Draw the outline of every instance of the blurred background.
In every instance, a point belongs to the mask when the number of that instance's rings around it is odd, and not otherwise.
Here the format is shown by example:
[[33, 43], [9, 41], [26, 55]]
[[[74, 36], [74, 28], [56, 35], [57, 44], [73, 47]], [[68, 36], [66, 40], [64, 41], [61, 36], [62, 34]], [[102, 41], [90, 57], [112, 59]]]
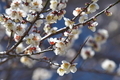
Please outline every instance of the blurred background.
[[[109, 59], [115, 61], [115, 62], [117, 65], [117, 67], [115, 71], [115, 73], [118, 67], [119, 67], [120, 61], [120, 8], [120, 3], [116, 5], [109, 10], [110, 11], [114, 14], [113, 15], [109, 17], [104, 14], [100, 15], [97, 19], [97, 22], [100, 24], [97, 26], [97, 30], [100, 29], [104, 29], [108, 30], [109, 36], [109, 37], [106, 43], [102, 45], [101, 51], [96, 53], [94, 57], [83, 62], [83, 60], [80, 56], [75, 62], [77, 62], [78, 63], [77, 68], [79, 69], [76, 73], [72, 74], [73, 73], [70, 73], [61, 77], [56, 73], [56, 66], [50, 66], [49, 64], [41, 62], [36, 62], [33, 67], [30, 67], [30, 68], [26, 66], [21, 63], [19, 58], [12, 59], [3, 64], [0, 65], [0, 80], [120, 80], [120, 76], [119, 76], [108, 74], [103, 73], [104, 70], [101, 67], [101, 62], [105, 59]], [[79, 39], [77, 39], [71, 49], [67, 52], [71, 54], [71, 55], [68, 54], [67, 53], [65, 57], [54, 56], [53, 52], [48, 52], [44, 54], [40, 55], [40, 57], [46, 56], [50, 58], [55, 62], [61, 63], [61, 60], [65, 59], [67, 60], [71, 60], [79, 49], [79, 45], [83, 43], [87, 36], [92, 35], [95, 33], [91, 31], [85, 26], [84, 28], [83, 26], [82, 32], [79, 36]], [[69, 0], [66, 10], [66, 12], [67, 12], [65, 16], [71, 19], [72, 18], [74, 17], [72, 13], [73, 10], [77, 7], [84, 7], [86, 2], [90, 2], [90, 0]], [[0, 51], [4, 51], [7, 44], [7, 40], [8, 40], [7, 36], [6, 36], [4, 28], [0, 24]], [[94, 13], [88, 16], [90, 17], [94, 15], [98, 12], [102, 10], [112, 3], [113, 3], [118, 0], [99, 0], [98, 3], [98, 4], [100, 7], [101, 8]], [[9, 8], [9, 2], [10, 4], [11, 0], [0, 0], [0, 14], [6, 13], [5, 12], [5, 10], [8, 6]], [[59, 28], [60, 28], [64, 26], [64, 20], [63, 20], [61, 22], [60, 20], [57, 24], [53, 25]], [[78, 68], [82, 67], [84, 69], [82, 70], [81, 70]], [[46, 44], [47, 46], [47, 43]]]

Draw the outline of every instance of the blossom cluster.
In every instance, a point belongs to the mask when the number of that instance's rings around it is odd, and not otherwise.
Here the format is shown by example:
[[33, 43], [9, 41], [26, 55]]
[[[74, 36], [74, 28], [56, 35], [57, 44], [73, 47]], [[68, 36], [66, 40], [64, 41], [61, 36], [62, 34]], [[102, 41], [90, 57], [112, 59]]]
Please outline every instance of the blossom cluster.
[[82, 48], [81, 52], [81, 56], [83, 59], [87, 59], [93, 57], [95, 55], [95, 51], [98, 51], [96, 52], [100, 51], [101, 47], [102, 44], [105, 43], [109, 35], [108, 34], [107, 30], [103, 29], [99, 29], [94, 35], [94, 37], [90, 36], [89, 37], [88, 41], [86, 43], [87, 47]]
[[76, 65], [78, 64], [76, 63], [72, 63], [72, 64], [68, 62], [63, 60], [61, 66], [57, 69], [57, 73], [61, 76], [64, 76], [62, 75], [67, 74], [71, 72], [74, 73], [77, 71]]

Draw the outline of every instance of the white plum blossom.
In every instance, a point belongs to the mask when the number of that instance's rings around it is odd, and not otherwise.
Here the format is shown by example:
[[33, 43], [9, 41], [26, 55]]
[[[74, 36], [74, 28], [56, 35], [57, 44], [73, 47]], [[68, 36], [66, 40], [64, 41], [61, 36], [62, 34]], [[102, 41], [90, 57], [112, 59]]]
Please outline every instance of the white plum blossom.
[[78, 16], [78, 14], [83, 10], [81, 8], [77, 7], [74, 11], [73, 9], [73, 14], [74, 16]]
[[65, 48], [67, 47], [65, 43], [65, 42], [58, 40], [60, 41], [57, 41], [54, 47], [55, 47], [55, 50], [54, 51], [56, 55], [64, 55], [67, 49]]
[[47, 24], [48, 23], [56, 23], [58, 18], [58, 16], [53, 14], [48, 14], [46, 17]]
[[66, 31], [65, 33], [64, 31], [64, 36], [67, 36], [65, 37], [69, 36], [69, 39], [75, 40], [79, 38], [79, 35], [82, 31], [79, 29], [72, 29], [71, 32]]
[[37, 27], [40, 27], [43, 22], [43, 20], [37, 20], [35, 23], [36, 28]]
[[86, 43], [86, 45], [93, 48], [93, 50], [98, 51], [96, 52], [100, 51], [101, 47], [101, 44], [95, 41], [95, 39], [91, 36], [89, 36], [89, 39]]
[[24, 34], [26, 26], [26, 24], [16, 24], [16, 26], [15, 31], [17, 35], [22, 36]]
[[84, 59], [92, 58], [95, 54], [95, 52], [90, 48], [92, 47], [85, 47], [87, 48], [82, 48], [81, 53], [81, 57]]
[[55, 10], [57, 9], [57, 6], [59, 2], [57, 1], [59, 0], [51, 0], [50, 3], [50, 9]]
[[42, 29], [46, 32], [44, 33], [50, 33], [48, 32], [52, 29], [51, 28], [50, 24], [45, 24], [44, 28]]
[[65, 3], [59, 3], [59, 5], [57, 7], [58, 10], [62, 10], [62, 9], [66, 8], [67, 4]]
[[40, 34], [36, 33], [31, 33], [28, 37], [24, 38], [26, 39], [26, 43], [34, 46], [39, 45], [41, 38]]
[[14, 33], [15, 29], [15, 25], [16, 25], [13, 21], [9, 20], [8, 20], [4, 23], [4, 27], [5, 27], [7, 32], [9, 32], [13, 31]]
[[35, 62], [31, 59], [26, 56], [24, 56], [20, 58], [21, 63], [22, 63], [27, 66], [31, 68], [34, 64]]
[[54, 53], [57, 55], [65, 55], [66, 51], [66, 49], [58, 47], [56, 49], [55, 47]]
[[61, 66], [57, 69], [57, 73], [61, 76], [64, 76], [62, 75], [67, 74], [71, 72], [74, 73], [77, 71], [76, 65], [78, 64], [76, 63], [72, 63], [72, 64], [64, 60], [63, 59]]
[[101, 67], [105, 70], [109, 72], [113, 72], [115, 70], [116, 66], [115, 62], [111, 60], [107, 59], [103, 61], [101, 65]]
[[63, 76], [64, 75], [66, 71], [60, 67], [57, 69], [57, 73], [61, 76]]
[[72, 38], [76, 40], [77, 38], [78, 40], [79, 36], [82, 31], [79, 29], [72, 29], [71, 34], [73, 34], [73, 37]]
[[48, 34], [56, 33], [56, 32], [58, 28], [56, 27], [52, 27], [48, 24], [46, 24], [43, 29], [47, 35]]
[[26, 20], [32, 22], [34, 19], [35, 21], [36, 15], [28, 14], [27, 14], [27, 16]]
[[16, 34], [14, 34], [14, 39], [17, 43], [21, 38], [21, 36]]
[[92, 3], [92, 5], [91, 3], [87, 9], [88, 13], [92, 13], [96, 11], [98, 8], [99, 10], [99, 5], [95, 2]]
[[[48, 80], [52, 77], [53, 73], [50, 71], [46, 69], [42, 68], [37, 68], [33, 71], [32, 80]], [[45, 73], [44, 75], [40, 75], [44, 73]]]
[[76, 67], [77, 63], [74, 63], [72, 64], [71, 64], [70, 68], [70, 72], [74, 73], [78, 70], [77, 69]]
[[103, 29], [99, 29], [95, 35], [95, 37], [94, 37], [96, 42], [103, 43], [105, 43], [108, 37], [109, 37], [108, 32], [107, 30]]
[[11, 8], [7, 8], [9, 9], [6, 9], [6, 14], [9, 15], [10, 18], [13, 19], [22, 21], [23, 20], [22, 17], [26, 17], [27, 13], [24, 11], [20, 9], [15, 10]]
[[67, 73], [67, 71], [70, 67], [72, 65], [68, 62], [64, 60], [62, 62], [61, 68], [65, 70]]
[[20, 0], [13, 0], [10, 6], [11, 6], [12, 10], [13, 9], [21, 8], [22, 1]]
[[79, 19], [79, 23], [83, 23], [87, 18], [88, 20], [88, 14], [87, 14], [84, 12], [82, 12], [80, 18]]
[[16, 48], [16, 53], [20, 53], [23, 52], [25, 47], [24, 47], [22, 43], [20, 43]]
[[88, 26], [89, 29], [94, 32], [96, 31], [96, 27], [98, 24], [98, 22], [93, 22], [93, 23], [89, 25], [91, 26]]
[[58, 47], [65, 47], [65, 42], [59, 40], [59, 41], [56, 42], [55, 46]]
[[33, 0], [30, 5], [31, 6], [31, 10], [40, 12], [43, 7], [42, 4], [42, 0]]
[[72, 29], [75, 22], [69, 19], [64, 17], [65, 23], [65, 25], [71, 29]]

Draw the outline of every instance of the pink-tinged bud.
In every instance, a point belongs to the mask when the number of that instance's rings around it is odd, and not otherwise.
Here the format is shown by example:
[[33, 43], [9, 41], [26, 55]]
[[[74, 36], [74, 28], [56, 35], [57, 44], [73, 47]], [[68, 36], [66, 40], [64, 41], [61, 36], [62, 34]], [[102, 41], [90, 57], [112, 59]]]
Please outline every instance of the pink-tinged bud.
[[105, 14], [108, 16], [112, 16], [112, 12], [106, 11], [105, 10]]

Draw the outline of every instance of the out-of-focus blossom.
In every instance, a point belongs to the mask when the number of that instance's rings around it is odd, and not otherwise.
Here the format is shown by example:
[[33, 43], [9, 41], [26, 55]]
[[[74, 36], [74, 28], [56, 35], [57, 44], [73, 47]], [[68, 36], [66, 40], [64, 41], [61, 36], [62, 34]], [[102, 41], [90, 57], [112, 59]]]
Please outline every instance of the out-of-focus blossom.
[[22, 43], [20, 44], [16, 47], [16, 53], [20, 53], [23, 52], [25, 47], [24, 47]]
[[[40, 68], [38, 68], [33, 71], [32, 80], [49, 80], [52, 76], [52, 72], [51, 72], [46, 69]], [[42, 74], [45, 73], [44, 75]]]
[[107, 30], [103, 29], [99, 29], [95, 35], [95, 37], [94, 37], [96, 42], [103, 43], [105, 43], [108, 37], [109, 37], [108, 32]]
[[24, 57], [21, 57], [20, 61], [22, 61], [20, 62], [27, 66], [31, 68], [34, 64], [35, 62], [31, 59], [26, 56], [22, 56]]
[[113, 72], [115, 70], [116, 66], [115, 62], [111, 60], [107, 59], [103, 61], [101, 65], [101, 67], [105, 70], [109, 72]]
[[81, 53], [81, 57], [84, 59], [92, 58], [95, 54], [95, 52], [89, 47], [85, 47], [87, 48], [82, 48]]

